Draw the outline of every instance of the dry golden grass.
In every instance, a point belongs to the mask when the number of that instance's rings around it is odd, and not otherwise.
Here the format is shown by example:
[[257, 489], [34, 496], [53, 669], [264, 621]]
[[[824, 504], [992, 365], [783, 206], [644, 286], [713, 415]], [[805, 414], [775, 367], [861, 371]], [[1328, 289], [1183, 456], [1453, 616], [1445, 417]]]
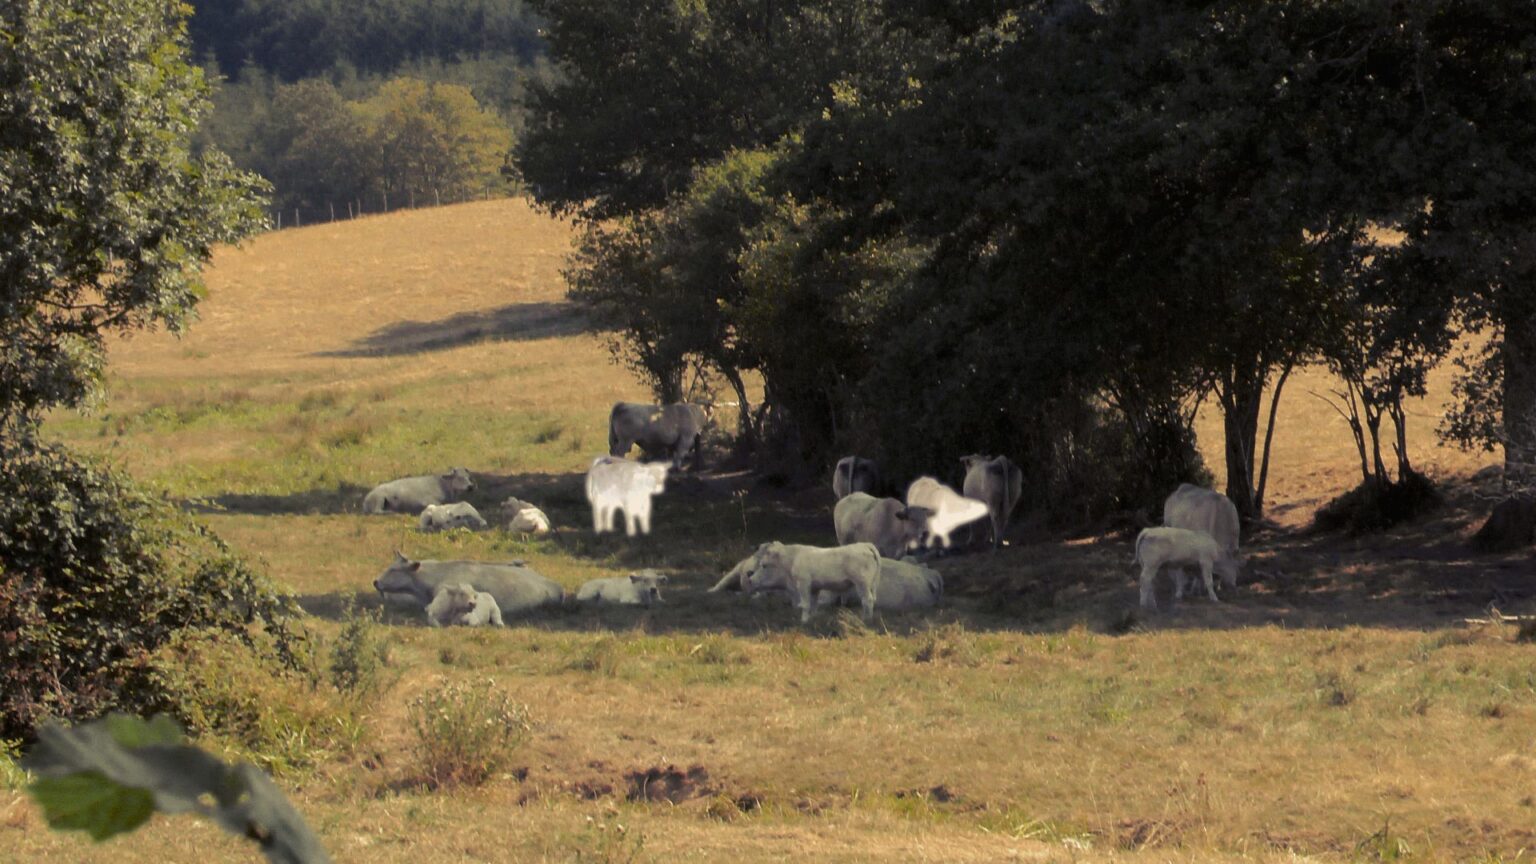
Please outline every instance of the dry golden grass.
[[[213, 529], [295, 591], [325, 630], [349, 596], [376, 606], [369, 584], [397, 546], [424, 558], [522, 558], [566, 586], [648, 565], [672, 574], [666, 605], [653, 610], [561, 610], [494, 632], [428, 630], [413, 615], [386, 612], [398, 680], [370, 717], [367, 752], [285, 780], [339, 862], [776, 860], [1252, 860], [1512, 857], [1531, 844], [1536, 761], [1527, 729], [1536, 712], [1536, 677], [1511, 628], [1459, 625], [1491, 598], [1518, 607], [1529, 558], [1472, 559], [1456, 542], [1472, 525], [1466, 490], [1442, 513], [1382, 536], [1355, 540], [1269, 531], [1250, 548], [1254, 583], [1217, 608], [1198, 600], [1157, 616], [1137, 615], [1126, 538], [1035, 542], [941, 561], [953, 599], [939, 612], [889, 616], [869, 628], [829, 614], [803, 630], [782, 603], [703, 593], [723, 568], [765, 538], [831, 542], [823, 500], [734, 494], [743, 477], [680, 480], [658, 502], [656, 535], [636, 541], [590, 535], [578, 471], [605, 446], [607, 405], [644, 394], [565, 310], [558, 272], [571, 230], [513, 200], [388, 215], [267, 235], [217, 256], [202, 317], [184, 340], [145, 334], [113, 348], [109, 400], [94, 416], [57, 415], [50, 428], [73, 444], [107, 452], [132, 473], [204, 508]], [[477, 790], [429, 794], [410, 784], [404, 704], [434, 681], [491, 676], [529, 706], [535, 727], [514, 771]], [[420, 536], [406, 517], [361, 517], [356, 503], [373, 482], [465, 464], [482, 484], [469, 500], [488, 507], [510, 492], [542, 504], [563, 532], [537, 541], [495, 532]], [[1343, 422], [1307, 390], [1327, 391], [1327, 376], [1309, 369], [1293, 377], [1279, 419], [1269, 502], [1282, 527], [1303, 524], [1317, 505], [1354, 484], [1354, 454]], [[188, 819], [161, 820], [141, 835], [100, 846], [45, 831], [30, 806], [0, 794], [0, 849], [38, 861], [248, 860], [249, 850]], [[1430, 435], [1448, 387], [1439, 375], [1433, 397], [1413, 407], [1415, 459], [1445, 480], [1487, 461], [1437, 447]], [[628, 800], [646, 772], [674, 792], [668, 800]], [[1219, 421], [1206, 412], [1198, 430], [1218, 471]]]

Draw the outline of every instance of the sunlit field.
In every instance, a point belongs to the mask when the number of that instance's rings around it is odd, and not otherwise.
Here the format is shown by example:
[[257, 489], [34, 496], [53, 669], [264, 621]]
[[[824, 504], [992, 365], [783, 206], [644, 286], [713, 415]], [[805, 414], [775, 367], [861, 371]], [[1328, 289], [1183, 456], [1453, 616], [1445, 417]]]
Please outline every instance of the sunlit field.
[[[765, 539], [832, 544], [830, 490], [764, 490], [743, 474], [710, 470], [668, 483], [649, 538], [593, 536], [580, 473], [605, 448], [610, 404], [648, 398], [565, 299], [560, 272], [573, 230], [514, 199], [400, 213], [268, 234], [216, 256], [200, 318], [182, 339], [152, 332], [112, 345], [106, 396], [91, 412], [54, 414], [49, 434], [112, 462], [185, 506], [292, 592], [330, 630], [349, 601], [377, 609], [371, 583], [398, 549], [418, 558], [521, 559], [572, 591], [585, 580], [653, 566], [672, 578], [652, 610], [566, 609], [510, 621], [507, 630], [428, 629], [418, 615], [385, 610], [392, 682], [351, 748], [278, 773], [338, 862], [599, 861], [827, 861], [1515, 859], [1536, 840], [1536, 663], [1516, 624], [1467, 622], [1530, 607], [1530, 555], [1475, 556], [1465, 547], [1498, 484], [1471, 476], [1497, 458], [1439, 447], [1433, 433], [1449, 390], [1448, 372], [1436, 373], [1431, 397], [1411, 406], [1414, 462], [1447, 490], [1445, 508], [1384, 535], [1355, 538], [1307, 532], [1314, 510], [1359, 480], [1348, 427], [1322, 399], [1332, 385], [1322, 369], [1294, 374], [1281, 404], [1268, 498], [1271, 522], [1248, 543], [1245, 583], [1220, 606], [1197, 598], [1155, 614], [1137, 612], [1129, 535], [1062, 538], [1022, 525], [1007, 548], [941, 559], [948, 597], [942, 609], [861, 620], [833, 609], [805, 628], [782, 601], [705, 593], [726, 569]], [[434, 792], [408, 781], [406, 703], [440, 681], [489, 679], [529, 708], [533, 729], [510, 769], [479, 788]], [[0, 859], [72, 862], [255, 861], [254, 851], [187, 816], [102, 845], [51, 832], [20, 793], [0, 792]], [[385, 479], [468, 466], [479, 485], [467, 498], [488, 516], [511, 493], [542, 506], [560, 530], [540, 540], [499, 531], [421, 535], [410, 516], [362, 516], [362, 494]], [[1208, 408], [1197, 425], [1208, 462], [1220, 477], [1220, 418]]]

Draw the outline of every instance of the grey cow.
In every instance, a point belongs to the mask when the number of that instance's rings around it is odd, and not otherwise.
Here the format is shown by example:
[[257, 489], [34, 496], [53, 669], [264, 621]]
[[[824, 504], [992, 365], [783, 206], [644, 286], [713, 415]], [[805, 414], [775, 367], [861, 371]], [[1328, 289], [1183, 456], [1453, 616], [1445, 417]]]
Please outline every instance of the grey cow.
[[549, 605], [558, 605], [563, 601], [564, 593], [562, 587], [519, 562], [500, 563], [469, 561], [412, 560], [397, 552], [394, 562], [372, 583], [387, 602], [424, 609], [431, 603], [439, 587], [450, 582], [466, 583], [476, 591], [490, 593], [503, 615], [522, 612]]
[[986, 505], [990, 518], [991, 542], [994, 549], [1000, 545], [1012, 512], [1017, 505], [1022, 493], [1022, 471], [1005, 456], [992, 457], [976, 454], [961, 458], [966, 467], [962, 490], [964, 497], [981, 501]]
[[679, 403], [664, 405], [618, 402], [610, 412], [609, 455], [623, 458], [636, 443], [649, 456], [669, 455], [674, 469], [681, 469], [686, 456], [693, 451], [694, 470], [701, 468], [700, 439], [710, 419], [708, 406], [689, 403]]
[[838, 545], [862, 542], [873, 543], [884, 558], [899, 558], [907, 550], [920, 544], [927, 530], [930, 511], [920, 506], [908, 506], [894, 498], [876, 498], [863, 492], [854, 492], [838, 501], [833, 512], [834, 526]]
[[623, 577], [612, 577], [590, 580], [579, 588], [575, 599], [579, 602], [593, 602], [626, 605], [640, 605], [648, 607], [661, 601], [660, 586], [668, 583], [668, 577], [649, 568]]
[[466, 468], [454, 467], [447, 473], [409, 477], [386, 482], [376, 487], [365, 496], [362, 507], [364, 513], [373, 514], [392, 512], [418, 514], [429, 505], [453, 502], [476, 487]]
[[872, 460], [854, 456], [848, 456], [839, 460], [835, 466], [833, 478], [833, 488], [836, 498], [840, 500], [855, 492], [874, 493], [879, 482], [879, 474], [877, 464]]
[[455, 625], [470, 626], [505, 626], [499, 606], [491, 594], [475, 590], [469, 583], [451, 582], [440, 586], [425, 611], [429, 623], [435, 627]]

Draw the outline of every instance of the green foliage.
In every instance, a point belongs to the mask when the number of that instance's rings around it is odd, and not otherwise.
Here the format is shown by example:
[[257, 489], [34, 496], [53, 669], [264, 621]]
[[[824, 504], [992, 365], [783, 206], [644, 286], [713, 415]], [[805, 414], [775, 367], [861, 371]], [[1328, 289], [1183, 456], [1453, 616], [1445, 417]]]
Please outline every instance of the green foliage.
[[261, 226], [260, 179], [237, 171], [215, 150], [193, 154], [192, 134], [208, 106], [202, 72], [185, 61], [184, 6], [148, 0], [63, 0], [45, 3], [7, 3], [0, 12], [0, 198], [0, 412], [0, 425], [30, 422], [40, 410], [53, 405], [79, 405], [99, 379], [103, 334], [161, 325], [177, 331], [186, 324], [202, 291], [198, 270], [217, 244], [234, 241]]
[[385, 83], [373, 97], [359, 104], [356, 109], [367, 130], [371, 180], [383, 191], [397, 196], [396, 201], [411, 193], [424, 199], [435, 193], [455, 198], [502, 186], [500, 170], [510, 143], [510, 132], [500, 119], [481, 108], [467, 88], [455, 84], [429, 83], [409, 78], [398, 78]]
[[181, 631], [208, 628], [245, 639], [254, 626], [263, 632], [282, 662], [293, 662], [301, 639], [290, 626], [291, 603], [264, 577], [254, 572], [208, 531], [166, 503], [147, 496], [97, 462], [76, 460], [59, 449], [25, 439], [18, 442], [0, 440], [0, 647], [0, 737], [27, 737], [43, 715], [82, 720], [116, 707], [142, 713], [163, 708], [170, 696], [152, 674], [151, 655]]
[[154, 657], [156, 678], [167, 692], [168, 708], [202, 738], [217, 742], [277, 773], [311, 766], [328, 757], [353, 751], [367, 735], [366, 718], [394, 678], [388, 664], [388, 647], [376, 612], [358, 612], [349, 605], [343, 612], [341, 629], [331, 640], [309, 631], [296, 657], [286, 658], [273, 642], [261, 635], [234, 638], [219, 631], [182, 631]]
[[491, 678], [471, 683], [445, 682], [413, 699], [407, 707], [408, 719], [414, 736], [410, 746], [421, 778], [433, 788], [479, 785], [507, 765], [513, 752], [526, 740], [531, 727], [527, 707], [517, 703], [498, 688]]
[[268, 859], [277, 864], [319, 864], [331, 860], [303, 819], [265, 775], [247, 763], [230, 765], [195, 747], [184, 743], [179, 728], [162, 715], [147, 723], [127, 715], [115, 714], [95, 722], [70, 728], [51, 722], [39, 729], [39, 742], [25, 762], [39, 777], [28, 788], [54, 830], [83, 830], [98, 842], [138, 828], [156, 811], [172, 814], [194, 812], [219, 824], [224, 830], [253, 839]]

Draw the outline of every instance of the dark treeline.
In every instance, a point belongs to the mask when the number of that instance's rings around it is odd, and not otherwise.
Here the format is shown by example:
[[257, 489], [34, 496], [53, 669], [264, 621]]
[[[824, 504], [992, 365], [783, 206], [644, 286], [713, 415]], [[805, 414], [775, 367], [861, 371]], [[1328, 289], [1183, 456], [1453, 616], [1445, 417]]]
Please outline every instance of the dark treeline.
[[849, 451], [880, 458], [895, 476], [954, 475], [959, 454], [1003, 451], [1022, 462], [1036, 503], [1067, 519], [1154, 505], [1177, 481], [1202, 476], [1191, 425], [1197, 403], [1213, 398], [1223, 415], [1227, 491], [1247, 518], [1263, 513], [1269, 433], [1258, 421], [1300, 365], [1327, 363], [1346, 385], [1337, 400], [1355, 435], [1364, 489], [1420, 482], [1408, 457], [1403, 399], [1423, 393], [1426, 372], [1452, 355], [1461, 333], [1487, 333], [1487, 353], [1458, 359], [1464, 370], [1443, 434], [1470, 446], [1506, 447], [1506, 483], [1528, 490], [1536, 447], [1536, 293], [1530, 289], [1536, 188], [1535, 20], [1517, 0], [1194, 2], [1142, 0], [932, 3], [925, 0], [710, 0], [696, 3], [542, 0], [550, 48], [566, 77], [537, 87], [516, 159], [537, 198], [588, 226], [570, 275], [574, 295], [619, 331], [614, 348], [665, 400], [681, 397], [685, 370], [706, 367], [740, 392], [743, 371], [763, 374], [767, 407], [742, 417], [746, 440], [765, 460], [819, 470]]
[[511, 54], [530, 64], [542, 51], [537, 21], [520, 0], [191, 0], [194, 13], [188, 29], [198, 56], [214, 55], [225, 75], [232, 77], [250, 63], [288, 82], [331, 73], [340, 63], [365, 73], [389, 74], [406, 65], [429, 60], [448, 61], [487, 54]]

